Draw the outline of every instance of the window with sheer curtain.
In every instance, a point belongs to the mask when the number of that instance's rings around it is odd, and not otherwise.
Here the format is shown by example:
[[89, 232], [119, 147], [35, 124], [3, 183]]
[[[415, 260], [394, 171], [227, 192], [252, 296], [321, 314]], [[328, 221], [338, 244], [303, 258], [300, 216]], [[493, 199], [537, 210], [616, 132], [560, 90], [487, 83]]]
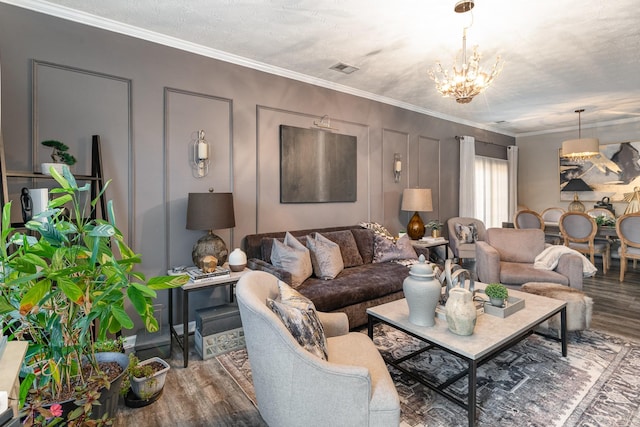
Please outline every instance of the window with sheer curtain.
[[475, 156], [474, 166], [475, 180], [475, 217], [483, 221], [487, 228], [496, 227], [502, 227], [502, 222], [509, 222], [509, 184], [508, 161], [506, 160], [479, 156]]

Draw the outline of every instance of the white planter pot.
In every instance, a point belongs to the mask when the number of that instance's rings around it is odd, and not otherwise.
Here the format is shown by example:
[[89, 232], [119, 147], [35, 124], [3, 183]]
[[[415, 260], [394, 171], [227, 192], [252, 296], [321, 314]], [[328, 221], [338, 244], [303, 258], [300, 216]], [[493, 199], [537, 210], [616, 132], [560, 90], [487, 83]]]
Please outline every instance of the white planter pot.
[[158, 393], [163, 388], [167, 374], [170, 368], [170, 365], [162, 359], [158, 357], [154, 357], [138, 363], [138, 366], [145, 365], [154, 362], [160, 362], [165, 368], [155, 373], [152, 377], [146, 378], [137, 378], [130, 375], [130, 383], [131, 389], [138, 398], [143, 399], [147, 399]]
[[51, 175], [50, 168], [53, 167], [58, 173], [62, 174], [63, 172], [63, 167], [66, 166], [64, 163], [41, 163], [41, 170], [42, 174], [47, 175]]

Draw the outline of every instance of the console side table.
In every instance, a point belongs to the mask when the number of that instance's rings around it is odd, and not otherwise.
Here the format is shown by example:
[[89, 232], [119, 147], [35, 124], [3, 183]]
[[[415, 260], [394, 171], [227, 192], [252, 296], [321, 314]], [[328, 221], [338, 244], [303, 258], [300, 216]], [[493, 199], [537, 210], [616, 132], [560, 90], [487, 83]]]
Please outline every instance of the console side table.
[[[250, 270], [245, 268], [242, 272], [231, 272], [229, 276], [213, 278], [204, 282], [196, 283], [190, 281], [178, 288], [169, 289], [169, 299], [168, 297], [169, 313], [168, 318], [171, 335], [177, 342], [183, 351], [183, 365], [186, 369], [188, 365], [189, 345], [189, 293], [202, 290], [216, 288], [222, 286], [229, 286], [229, 302], [233, 302], [235, 293], [235, 285], [245, 272]], [[182, 307], [183, 333], [181, 337], [175, 329], [174, 325], [173, 306], [173, 292], [179, 290], [182, 294]], [[173, 340], [171, 340], [170, 347], [172, 351]]]

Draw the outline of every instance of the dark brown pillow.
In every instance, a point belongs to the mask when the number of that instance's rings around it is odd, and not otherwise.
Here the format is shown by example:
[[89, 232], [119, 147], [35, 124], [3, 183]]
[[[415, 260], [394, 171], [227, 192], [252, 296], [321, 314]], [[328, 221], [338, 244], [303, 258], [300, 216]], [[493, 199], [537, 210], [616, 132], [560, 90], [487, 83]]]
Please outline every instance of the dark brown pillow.
[[322, 235], [333, 242], [339, 245], [344, 265], [344, 268], [358, 266], [364, 264], [363, 258], [360, 254], [359, 250], [354, 237], [350, 230], [341, 230], [343, 231], [324, 232]]

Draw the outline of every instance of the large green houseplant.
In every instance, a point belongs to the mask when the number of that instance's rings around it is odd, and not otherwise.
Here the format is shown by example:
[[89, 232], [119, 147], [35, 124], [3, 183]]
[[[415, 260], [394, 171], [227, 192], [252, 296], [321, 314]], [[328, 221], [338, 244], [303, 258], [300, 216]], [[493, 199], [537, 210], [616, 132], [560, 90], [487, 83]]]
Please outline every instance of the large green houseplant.
[[[17, 232], [10, 227], [10, 204], [5, 205], [2, 212], [2, 244], [0, 248], [0, 315], [4, 321], [4, 333], [12, 340], [27, 340], [29, 345], [22, 370], [21, 404], [26, 404], [22, 414], [26, 424], [53, 425], [64, 420], [69, 425], [83, 425], [103, 387], [108, 386], [96, 356], [95, 343], [109, 339], [122, 330], [132, 328], [135, 324], [125, 310], [128, 302], [142, 319], [148, 331], [153, 332], [159, 329], [153, 311], [153, 302], [157, 290], [180, 286], [188, 280], [188, 276], [161, 276], [146, 280], [143, 274], [133, 271], [142, 258], [130, 249], [115, 224], [112, 201], [107, 202], [108, 220], [90, 219], [100, 195], [95, 200], [89, 200], [90, 183], [79, 188], [68, 168], [64, 166], [62, 175], [52, 169], [51, 173], [60, 186], [51, 190], [54, 195], [47, 210], [24, 225], [33, 235]], [[51, 403], [74, 399], [78, 409], [68, 414], [61, 414], [58, 406]]]

